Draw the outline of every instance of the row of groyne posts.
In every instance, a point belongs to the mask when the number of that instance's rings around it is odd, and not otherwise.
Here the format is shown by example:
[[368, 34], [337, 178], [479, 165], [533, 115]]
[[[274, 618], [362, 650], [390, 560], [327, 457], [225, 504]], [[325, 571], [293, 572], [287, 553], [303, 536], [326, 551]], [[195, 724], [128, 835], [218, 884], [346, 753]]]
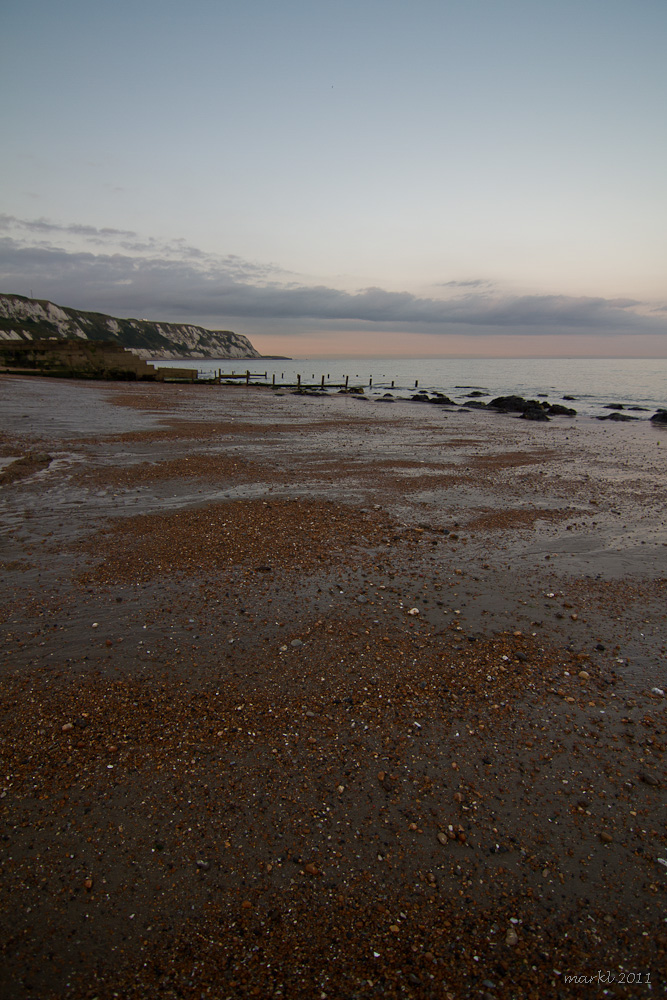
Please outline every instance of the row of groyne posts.
[[[202, 379], [217, 384], [224, 384], [230, 382], [237, 384], [271, 386], [273, 388], [287, 388], [301, 390], [318, 390], [333, 389], [350, 391], [349, 386], [350, 377], [346, 375], [344, 382], [336, 383], [329, 381], [330, 376], [322, 374], [320, 382], [304, 383], [300, 374], [296, 375], [297, 382], [276, 381], [276, 372], [272, 373], [271, 382], [269, 382], [267, 372], [257, 373], [247, 370], [243, 373], [223, 373], [220, 368], [217, 373], [211, 377], [211, 372], [198, 372]], [[395, 379], [388, 383], [376, 383], [376, 388], [395, 388]], [[367, 386], [370, 390], [373, 386], [373, 379], [371, 375], [366, 383], [361, 383], [360, 388]], [[419, 383], [416, 379], [413, 385], [418, 388]], [[281, 381], [285, 377], [282, 372]]]

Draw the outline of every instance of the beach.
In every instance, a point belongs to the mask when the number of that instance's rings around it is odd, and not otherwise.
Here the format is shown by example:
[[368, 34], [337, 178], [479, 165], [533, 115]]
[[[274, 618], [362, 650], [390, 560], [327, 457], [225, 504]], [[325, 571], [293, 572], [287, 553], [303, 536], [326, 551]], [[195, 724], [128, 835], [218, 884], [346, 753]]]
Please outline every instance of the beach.
[[106, 383], [0, 376], [0, 501], [3, 631], [0, 659], [3, 997], [11, 998], [414, 998], [622, 996], [663, 995], [667, 960], [666, 700], [667, 686], [667, 434], [648, 420], [617, 423], [563, 415], [541, 424], [510, 414], [336, 394], [321, 397], [242, 386]]

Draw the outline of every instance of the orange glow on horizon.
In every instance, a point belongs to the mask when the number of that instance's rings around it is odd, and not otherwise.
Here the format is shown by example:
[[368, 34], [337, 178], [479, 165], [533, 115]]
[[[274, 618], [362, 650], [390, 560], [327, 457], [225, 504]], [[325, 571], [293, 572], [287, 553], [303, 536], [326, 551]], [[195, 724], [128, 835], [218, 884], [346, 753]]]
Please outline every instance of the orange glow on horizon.
[[247, 334], [254, 347], [263, 355], [282, 355], [294, 358], [438, 358], [442, 357], [481, 358], [529, 358], [534, 357], [667, 358], [667, 338], [659, 335], [579, 335], [575, 334], [545, 335], [449, 335], [333, 331], [316, 334], [273, 336]]

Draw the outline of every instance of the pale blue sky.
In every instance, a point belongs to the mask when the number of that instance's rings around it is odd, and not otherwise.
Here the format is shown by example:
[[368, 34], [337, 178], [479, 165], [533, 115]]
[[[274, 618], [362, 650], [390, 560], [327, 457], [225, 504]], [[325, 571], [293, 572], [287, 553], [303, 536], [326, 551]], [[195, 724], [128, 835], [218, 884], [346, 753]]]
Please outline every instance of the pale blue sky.
[[0, 288], [117, 314], [186, 321], [244, 332], [267, 353], [460, 353], [501, 352], [518, 338], [526, 353], [572, 353], [578, 343], [617, 355], [625, 337], [628, 353], [667, 354], [666, 99], [667, 5], [664, 0], [342, 0], [338, 2], [242, 0], [22, 1], [3, 4], [1, 56], [3, 161]]

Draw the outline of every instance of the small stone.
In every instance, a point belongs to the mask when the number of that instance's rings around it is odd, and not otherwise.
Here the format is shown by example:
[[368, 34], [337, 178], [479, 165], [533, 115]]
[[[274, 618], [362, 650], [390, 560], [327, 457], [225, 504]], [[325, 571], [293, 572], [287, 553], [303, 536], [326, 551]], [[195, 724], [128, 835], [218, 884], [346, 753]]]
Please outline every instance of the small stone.
[[599, 836], [601, 841], [608, 844], [613, 842], [613, 836], [606, 831], [602, 831]]
[[314, 875], [318, 875], [319, 871], [316, 865], [312, 863], [309, 863], [304, 866], [305, 871], [309, 874]]
[[197, 860], [196, 865], [198, 869], [203, 870], [208, 870], [210, 867], [210, 863], [204, 860]]
[[570, 616], [571, 620], [575, 621], [578, 620], [578, 614], [576, 613], [572, 613]]
[[414, 607], [414, 608], [409, 609], [408, 614], [414, 616], [416, 616], [420, 614], [420, 612], [418, 608]]
[[64, 724], [61, 728], [63, 733], [64, 732], [68, 732], [74, 729], [74, 724], [70, 722]]
[[640, 775], [640, 780], [652, 787], [660, 787], [660, 780], [652, 774], [643, 771]]
[[465, 800], [463, 794], [459, 791], [458, 791], [454, 793], [454, 799], [457, 803], [461, 803]]
[[398, 925], [394, 924], [389, 926], [391, 927], [389, 928], [392, 933], [397, 934], [401, 931]]
[[84, 885], [85, 889], [89, 891], [92, 889], [93, 884], [93, 880], [90, 876], [84, 880]]
[[513, 927], [509, 927], [506, 933], [505, 940], [505, 944], [511, 947], [517, 946], [518, 941], [518, 937], [516, 932]]
[[442, 832], [438, 832], [437, 837], [438, 842], [442, 845], [446, 845], [448, 842], [448, 838], [446, 834]]
[[344, 792], [344, 787], [343, 785], [339, 785], [338, 787], [337, 785], [337, 791], [340, 795], [341, 794]]
[[97, 628], [99, 627], [99, 623], [98, 622], [94, 622], [91, 627], [93, 628]]
[[244, 900], [241, 904], [241, 908], [246, 910], [252, 908], [252, 904], [249, 900]]
[[581, 670], [578, 675], [581, 679], [586, 680], [590, 679], [590, 674], [585, 670]]
[[290, 645], [295, 648], [299, 647], [303, 645], [302, 640], [298, 639], [295, 639], [291, 641]]

